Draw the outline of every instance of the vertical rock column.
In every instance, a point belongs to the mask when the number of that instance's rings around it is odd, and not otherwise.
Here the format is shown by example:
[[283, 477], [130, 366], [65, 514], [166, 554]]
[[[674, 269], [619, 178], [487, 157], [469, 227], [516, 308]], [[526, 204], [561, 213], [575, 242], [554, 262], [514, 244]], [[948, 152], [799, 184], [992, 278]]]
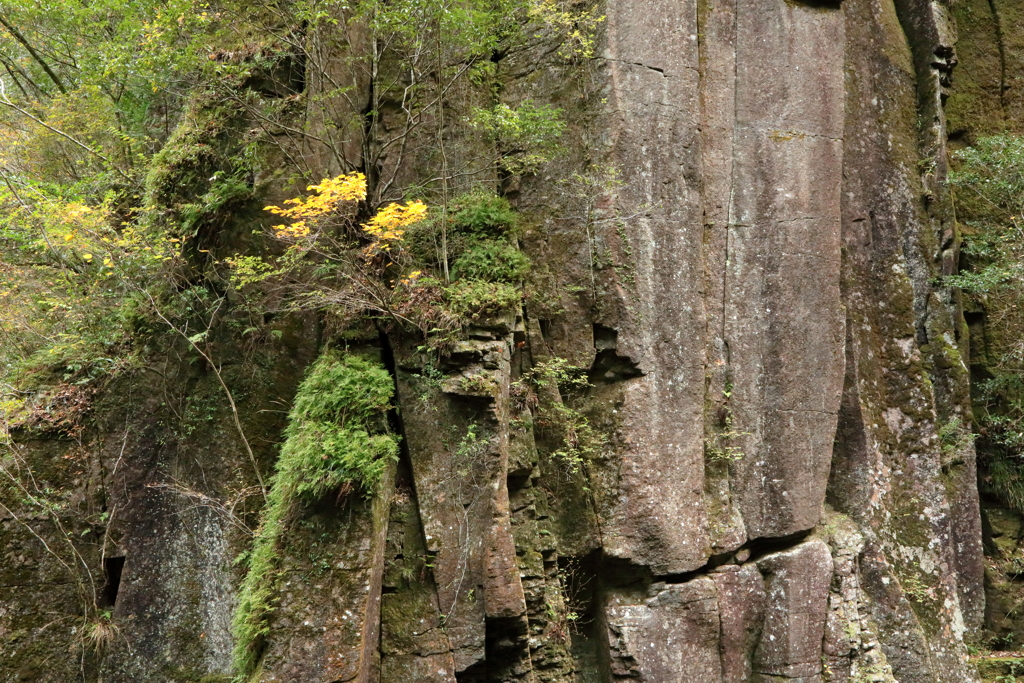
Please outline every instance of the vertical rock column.
[[378, 678], [379, 660], [381, 592], [389, 511], [394, 483], [393, 465], [383, 476], [378, 494], [366, 500], [352, 495], [342, 508], [332, 506], [301, 516], [291, 529], [282, 557], [278, 598], [270, 625], [260, 680], [266, 683], [285, 683], [299, 680], [311, 683], [368, 683]]
[[700, 161], [697, 12], [695, 0], [657, 4], [646, 0], [614, 0], [607, 7], [607, 44], [605, 53], [610, 159], [627, 182], [618, 198], [622, 214], [636, 215], [622, 227], [630, 246], [635, 274], [633, 292], [620, 291], [619, 319], [602, 321], [618, 330], [617, 353], [634, 361], [644, 376], [626, 380], [622, 406], [618, 414], [622, 447], [613, 456], [618, 468], [618, 491], [597, 491], [605, 553], [651, 567], [655, 574], [681, 573], [704, 565], [711, 548], [703, 497], [704, 479], [703, 454], [704, 315], [701, 262]]
[[433, 570], [443, 627], [451, 644], [456, 672], [485, 672], [489, 680], [531, 679], [531, 668], [526, 641], [527, 632], [526, 605], [511, 527], [507, 481], [508, 467], [509, 359], [510, 337], [477, 329], [471, 339], [458, 344], [448, 360], [448, 376], [437, 386], [418, 373], [420, 358], [410, 352], [401, 360], [398, 385], [411, 465], [428, 554], [433, 557]]
[[818, 522], [825, 495], [843, 377], [844, 320], [840, 292], [840, 216], [844, 98], [844, 20], [841, 11], [779, 0], [739, 0], [737, 4], [734, 155], [725, 286], [725, 334], [732, 391], [730, 406], [743, 455], [734, 463], [733, 476], [749, 538], [782, 536], [813, 527]]

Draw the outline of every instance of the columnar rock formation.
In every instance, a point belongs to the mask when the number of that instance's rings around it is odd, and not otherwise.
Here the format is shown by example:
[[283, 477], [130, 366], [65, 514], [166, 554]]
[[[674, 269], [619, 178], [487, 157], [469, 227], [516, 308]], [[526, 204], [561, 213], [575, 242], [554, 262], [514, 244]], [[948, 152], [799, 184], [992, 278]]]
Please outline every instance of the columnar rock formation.
[[[937, 429], [954, 418], [970, 422], [965, 331], [957, 297], [935, 279], [956, 269], [958, 243], [943, 184], [946, 167], [945, 97], [955, 58], [955, 29], [941, 0], [608, 0], [596, 56], [578, 79], [542, 39], [498, 62], [508, 98], [554, 99], [568, 116], [570, 158], [502, 188], [529, 223], [522, 249], [568, 293], [557, 306], [529, 300], [515, 317], [480, 321], [430, 373], [417, 339], [396, 332], [351, 334], [349, 343], [379, 355], [395, 374], [403, 452], [376, 498], [333, 500], [303, 514], [289, 537], [259, 680], [316, 682], [641, 681], [645, 683], [838, 682], [964, 683], [975, 680], [962, 640], [984, 617], [982, 546], [973, 450], [944, 461]], [[217, 392], [213, 377], [168, 349], [165, 367], [122, 380], [95, 399], [95, 422], [78, 442], [37, 433], [22, 438], [15, 456], [43, 464], [82, 454], [80, 468], [60, 475], [85, 498], [101, 496], [111, 512], [105, 541], [82, 551], [82, 562], [96, 568], [124, 559], [109, 605], [120, 627], [100, 655], [79, 656], [59, 616], [71, 613], [72, 579], [38, 543], [59, 533], [42, 519], [27, 528], [5, 517], [1, 528], [7, 563], [0, 588], [0, 680], [209, 681], [231, 677], [230, 617], [239, 576], [232, 560], [250, 541], [216, 502], [252, 481], [251, 466], [225, 418], [209, 431], [167, 440], [165, 404]], [[592, 387], [573, 399], [602, 437], [603, 447], [574, 475], [552, 455], [557, 437], [532, 421], [514, 386], [523, 373], [556, 356], [588, 369]], [[283, 410], [316, 350], [317, 322], [296, 316], [261, 353], [270, 369], [244, 399], [246, 427], [265, 467], [272, 463]], [[584, 227], [571, 217], [579, 198], [559, 189], [558, 179], [580, 169], [617, 169], [619, 184], [606, 184], [593, 200], [602, 219]], [[239, 371], [228, 378], [244, 384], [245, 353], [236, 351]], [[472, 138], [454, 119], [452, 139]]]

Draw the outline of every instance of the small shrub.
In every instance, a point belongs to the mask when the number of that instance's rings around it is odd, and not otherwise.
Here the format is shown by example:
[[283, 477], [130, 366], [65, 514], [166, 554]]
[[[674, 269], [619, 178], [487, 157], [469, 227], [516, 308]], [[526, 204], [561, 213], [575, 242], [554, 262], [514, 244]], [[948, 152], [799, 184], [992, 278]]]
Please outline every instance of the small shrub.
[[473, 234], [478, 236], [501, 237], [513, 237], [517, 226], [517, 215], [506, 199], [486, 192], [473, 192], [457, 198], [451, 203], [449, 216], [450, 228], [453, 232]]
[[[449, 262], [454, 265], [464, 254], [480, 249], [517, 250], [514, 242], [518, 229], [517, 215], [506, 200], [493, 194], [478, 191], [455, 198], [449, 206], [445, 225], [440, 212], [435, 211], [433, 217], [412, 227], [407, 231], [405, 245], [415, 261], [433, 268], [439, 268], [441, 264], [441, 232], [446, 229]], [[474, 270], [455, 277], [494, 279], [488, 274], [476, 275]]]
[[909, 573], [899, 578], [904, 594], [908, 599], [918, 603], [924, 602], [930, 598], [932, 594], [929, 586], [922, 581], [918, 576]]
[[[949, 179], [960, 229], [964, 238], [963, 253], [969, 267], [959, 274], [946, 279], [947, 284], [961, 288], [981, 304], [985, 312], [985, 340], [977, 346], [984, 351], [982, 362], [987, 379], [972, 383], [975, 423], [978, 433], [979, 481], [985, 489], [1019, 511], [1024, 511], [1024, 483], [1021, 476], [1021, 451], [1024, 446], [1024, 336], [1024, 198], [1024, 136], [1001, 135], [981, 138], [972, 146], [955, 152]], [[944, 461], [952, 458], [973, 436], [964, 428], [951, 422], [940, 429]]]
[[560, 150], [558, 141], [565, 129], [565, 124], [561, 119], [562, 110], [546, 105], [538, 105], [527, 99], [515, 108], [503, 103], [488, 109], [475, 108], [471, 116], [470, 125], [485, 132], [502, 152], [499, 165], [509, 173], [523, 173], [533, 171], [556, 155]]
[[504, 241], [485, 240], [474, 243], [454, 261], [451, 271], [454, 279], [465, 279], [498, 282], [508, 282], [513, 283], [521, 280], [529, 270], [530, 261], [516, 246]]
[[562, 465], [570, 476], [574, 476], [581, 472], [585, 462], [598, 454], [604, 440], [591, 424], [587, 416], [568, 403], [569, 395], [591, 386], [585, 369], [572, 365], [567, 359], [555, 357], [538, 364], [511, 387], [511, 392], [521, 407], [537, 407], [536, 425], [544, 429], [552, 429], [560, 438], [559, 447], [550, 454], [551, 458]]
[[486, 314], [498, 314], [512, 309], [521, 302], [521, 294], [519, 288], [511, 284], [503, 282], [490, 282], [482, 280], [461, 280], [444, 287], [446, 306], [456, 316], [467, 321], [475, 320]]
[[722, 428], [712, 436], [705, 439], [705, 453], [710, 462], [727, 463], [740, 460], [745, 456], [742, 448], [734, 443], [736, 439], [750, 435], [750, 433], [736, 430], [733, 425], [732, 413], [727, 411]]
[[179, 208], [180, 218], [180, 234], [184, 236], [194, 236], [199, 228], [206, 223], [224, 217], [232, 211], [237, 209], [253, 198], [253, 191], [247, 179], [234, 176], [221, 178], [219, 172], [214, 175], [215, 180], [211, 183], [208, 190], [194, 202], [182, 203]]
[[970, 431], [963, 423], [959, 416], [954, 416], [939, 426], [938, 433], [942, 458], [941, 463], [945, 466], [962, 461], [964, 452], [969, 450], [973, 444], [973, 436]]

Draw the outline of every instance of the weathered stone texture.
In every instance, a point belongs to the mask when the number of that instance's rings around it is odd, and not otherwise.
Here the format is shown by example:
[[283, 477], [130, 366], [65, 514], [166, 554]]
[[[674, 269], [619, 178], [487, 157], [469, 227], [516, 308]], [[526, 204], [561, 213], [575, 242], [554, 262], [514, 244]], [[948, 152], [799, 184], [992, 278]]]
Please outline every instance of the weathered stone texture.
[[366, 683], [377, 679], [380, 663], [380, 638], [382, 587], [385, 545], [394, 479], [393, 466], [382, 481], [381, 494], [369, 499], [353, 497], [340, 509], [329, 505], [295, 524], [289, 531], [283, 547], [278, 593], [265, 652], [261, 664], [261, 680], [278, 683], [301, 681], [313, 683]]
[[[157, 662], [171, 677], [202, 673], [230, 673], [233, 640], [230, 629], [233, 588], [231, 584], [230, 522], [213, 507], [199, 505], [171, 491], [158, 489], [149, 492], [133, 514], [155, 521], [146, 534], [127, 537], [120, 551], [126, 557], [113, 613], [118, 621], [140, 625], [132, 629], [131, 639], [115, 639], [111, 646], [116, 654], [105, 662], [104, 680], [125, 682], [145, 678]], [[196, 632], [203, 634], [198, 650], [194, 645]]]
[[[495, 56], [507, 100], [557, 98], [568, 124], [566, 161], [501, 184], [524, 217], [523, 249], [565, 292], [528, 291], [523, 307], [503, 320], [478, 321], [444, 354], [425, 354], [416, 334], [369, 331], [395, 371], [398, 407], [392, 423], [403, 432], [402, 458], [375, 499], [325, 502], [296, 516], [281, 567], [281, 589], [267, 636], [261, 680], [377, 683], [584, 683], [973, 682], [962, 639], [983, 614], [980, 532], [973, 450], [956, 463], [942, 462], [937, 427], [953, 417], [969, 418], [958, 298], [935, 279], [954, 270], [959, 256], [945, 192], [945, 117], [955, 35], [944, 3], [928, 0], [677, 0], [608, 0], [595, 59], [567, 65], [548, 36], [534, 39], [514, 54]], [[121, 457], [112, 437], [103, 447], [104, 479], [123, 518], [112, 526], [127, 561], [114, 615], [130, 648], [115, 646], [95, 669], [108, 680], [187, 681], [230, 674], [230, 619], [239, 539], [229, 517], [188, 502], [251, 484], [251, 467], [222, 425], [172, 452], [159, 445], [149, 403]], [[535, 419], [544, 403], [578, 408], [602, 442], [575, 471], [555, 456], [562, 436]], [[622, 184], [591, 199], [605, 220], [581, 226], [556, 176], [616, 168]], [[587, 369], [594, 386], [574, 393], [550, 384], [529, 395], [517, 379], [555, 356]], [[5, 515], [0, 531], [14, 554], [11, 585], [71, 585], [51, 566], [20, 564], [32, 541]], [[37, 671], [25, 640], [41, 626], [24, 621], [25, 607], [2, 604], [0, 634], [17, 648], [2, 676]], [[272, 381], [274, 396], [286, 403], [314, 343], [291, 340], [278, 354], [297, 358]], [[431, 146], [416, 138], [426, 156], [382, 162], [373, 172], [403, 180], [423, 177]], [[975, 84], [980, 109], [1013, 112], [1014, 90], [994, 98], [990, 59]], [[452, 111], [451, 157], [470, 156], [474, 135]], [[1016, 11], [995, 0], [980, 25], [1006, 31]], [[363, 49], [355, 35], [322, 37], [326, 52]], [[337, 157], [350, 160], [374, 149], [348, 140]], [[244, 411], [268, 411], [270, 396], [254, 391]], [[271, 445], [279, 420], [253, 430]], [[169, 491], [179, 473], [199, 491]], [[338, 162], [321, 150], [311, 157], [333, 170]], [[983, 12], [982, 3], [968, 0], [958, 12]], [[38, 444], [27, 444], [45, 460], [59, 457]], [[329, 72], [361, 89], [361, 77]], [[272, 447], [259, 451], [265, 470]]]
[[723, 565], [707, 575], [676, 584], [653, 583], [643, 595], [634, 588], [609, 589], [603, 601], [610, 649], [610, 670], [614, 680], [636, 679], [642, 683], [703, 681], [728, 683], [773, 680], [777, 677], [808, 682], [822, 680], [822, 650], [833, 564], [828, 546], [820, 540], [810, 540], [742, 565]]
[[764, 583], [756, 564], [749, 563], [742, 566], [726, 565], [718, 568], [710, 576], [717, 586], [720, 615], [722, 683], [745, 683], [753, 673], [753, 654], [760, 638], [766, 601]]
[[843, 74], [844, 17], [841, 12], [821, 10], [779, 0], [745, 0], [737, 4], [734, 163], [726, 269], [725, 342], [729, 350], [729, 371], [733, 386], [734, 429], [750, 434], [738, 441], [745, 455], [736, 463], [733, 480], [749, 538], [782, 536], [813, 527], [818, 522], [828, 474], [843, 367], [842, 347], [843, 325], [839, 286], [840, 193], [842, 173]]
[[442, 625], [436, 588], [431, 575], [416, 501], [407, 478], [402, 478], [392, 506], [388, 529], [388, 540], [384, 558], [385, 574], [382, 581], [385, 591], [382, 596], [380, 646], [381, 662], [379, 678], [384, 681], [421, 681], [425, 683], [454, 683], [454, 662], [450, 640]]
[[[486, 623], [495, 620], [509, 621], [520, 639], [527, 633], [526, 604], [511, 526], [508, 491], [510, 339], [498, 332], [486, 341], [464, 343], [455, 350], [448, 363], [460, 371], [444, 381], [442, 390], [421, 388], [422, 379], [403, 371], [399, 376], [399, 397], [406, 409], [403, 416], [412, 472], [420, 502], [427, 551], [436, 556], [433, 569], [440, 608], [455, 659], [455, 671], [461, 672], [486, 661]], [[408, 369], [415, 369], [416, 356], [410, 355], [401, 361]]]
[[635, 307], [612, 325], [618, 330], [619, 353], [632, 359], [646, 375], [628, 381], [619, 418], [623, 449], [615, 455], [618, 478], [617, 494], [602, 512], [602, 536], [605, 553], [652, 567], [657, 574], [688, 571], [703, 565], [711, 543], [703, 500], [703, 341], [699, 332], [705, 326], [701, 293], [694, 285], [702, 276], [699, 259], [702, 238], [699, 195], [699, 96], [696, 2], [672, 3], [653, 13], [639, 0], [609, 3], [603, 73], [608, 104], [607, 121], [610, 160], [617, 168], [628, 169], [631, 180], [623, 189], [624, 211], [642, 213], [626, 227], [635, 260]]
[[610, 592], [605, 607], [610, 633], [613, 638], [611, 646], [616, 655], [612, 659], [613, 680], [636, 678], [642, 682], [663, 681], [667, 683], [681, 683], [698, 680], [713, 683], [721, 682], [721, 665], [719, 657], [719, 615], [715, 583], [709, 577], [701, 577], [683, 584], [667, 586], [656, 584], [651, 587], [652, 596], [636, 604], [627, 595]]
[[822, 646], [827, 609], [828, 591], [832, 576], [833, 563], [828, 547], [821, 541], [814, 540], [801, 544], [794, 549], [768, 555], [757, 561], [757, 566], [765, 580], [765, 614], [759, 641], [755, 650], [753, 667], [756, 674], [766, 676], [778, 676], [810, 683], [820, 679], [822, 667]]
[[[843, 230], [845, 251], [843, 284], [847, 313], [847, 374], [828, 495], [836, 507], [863, 525], [867, 541], [861, 563], [863, 582], [883, 648], [897, 680], [970, 680], [973, 676], [956, 642], [966, 620], [974, 624], [979, 617], [980, 547], [977, 543], [977, 500], [975, 487], [942, 486], [936, 430], [938, 416], [956, 414], [964, 409], [955, 389], [966, 381], [959, 367], [932, 361], [930, 354], [944, 354], [952, 334], [949, 310], [930, 288], [941, 265], [937, 241], [944, 217], [931, 209], [925, 185], [932, 181], [918, 173], [918, 149], [934, 145], [934, 125], [942, 129], [941, 111], [932, 110], [920, 136], [913, 125], [921, 98], [922, 77], [915, 72], [915, 54], [946, 31], [912, 22], [910, 46], [898, 22], [911, 15], [921, 22], [937, 16], [928, 7], [886, 7], [875, 2], [847, 2], [848, 74]], [[896, 599], [889, 584], [898, 580], [917, 588], [913, 600]], [[951, 477], [973, 480], [973, 453]], [[939, 73], [928, 74], [928, 88], [941, 88]], [[959, 527], [965, 543], [956, 542]]]

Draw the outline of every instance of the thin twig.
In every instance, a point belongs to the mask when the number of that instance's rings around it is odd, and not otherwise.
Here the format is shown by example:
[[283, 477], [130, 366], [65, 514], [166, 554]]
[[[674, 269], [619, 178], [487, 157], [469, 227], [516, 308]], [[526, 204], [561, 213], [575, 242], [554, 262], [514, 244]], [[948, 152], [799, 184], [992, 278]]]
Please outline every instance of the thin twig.
[[[144, 289], [140, 289], [150, 301], [156, 315], [172, 330], [184, 338], [195, 351], [201, 355], [213, 371], [229, 403], [235, 425], [253, 467], [265, 501], [267, 497], [267, 490], [254, 453], [246, 436], [242, 425], [237, 407], [231, 391], [224, 380], [219, 368], [208, 354], [187, 334], [168, 319], [162, 312], [150, 293]], [[210, 326], [212, 326], [213, 318], [211, 317]], [[208, 325], [207, 332], [210, 328]]]

